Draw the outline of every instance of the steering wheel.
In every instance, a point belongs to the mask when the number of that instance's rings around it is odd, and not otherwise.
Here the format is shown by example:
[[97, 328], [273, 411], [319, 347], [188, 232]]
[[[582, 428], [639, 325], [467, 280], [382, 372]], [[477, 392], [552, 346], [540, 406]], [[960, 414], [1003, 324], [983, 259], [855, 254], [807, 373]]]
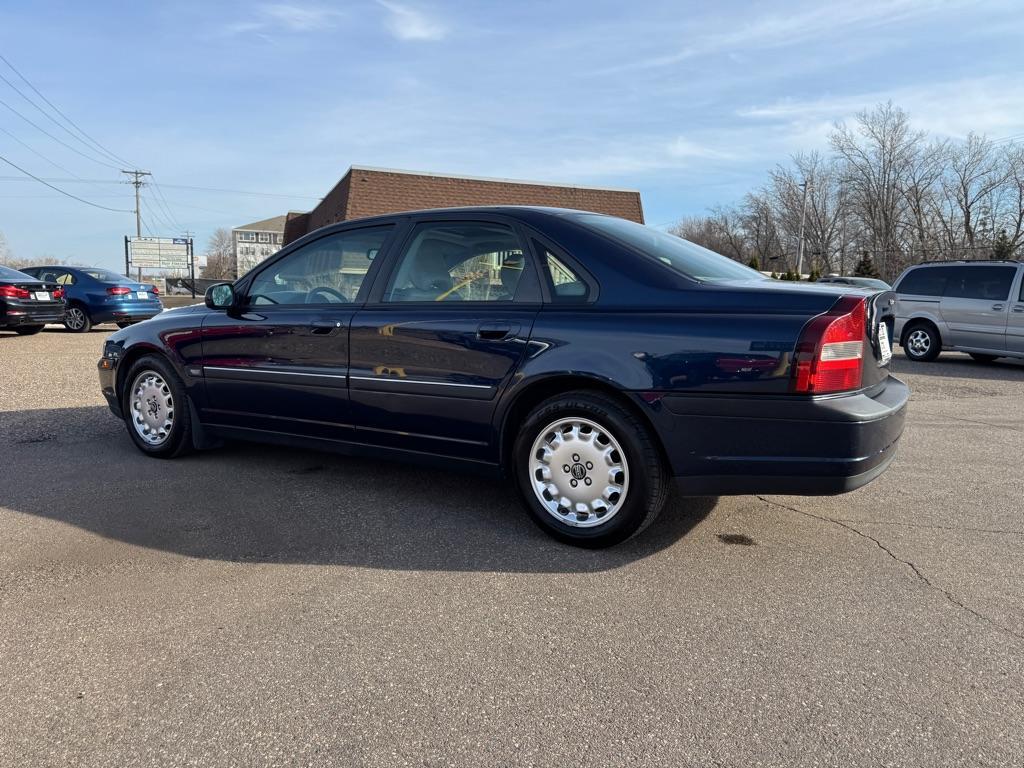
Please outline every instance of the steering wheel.
[[[305, 303], [321, 303], [313, 299], [318, 294], [322, 294], [326, 296], [334, 297], [339, 303], [350, 303], [350, 300], [338, 291], [330, 287], [325, 286], [321, 286], [313, 289], [307, 293]], [[328, 303], [337, 303], [333, 301]]]

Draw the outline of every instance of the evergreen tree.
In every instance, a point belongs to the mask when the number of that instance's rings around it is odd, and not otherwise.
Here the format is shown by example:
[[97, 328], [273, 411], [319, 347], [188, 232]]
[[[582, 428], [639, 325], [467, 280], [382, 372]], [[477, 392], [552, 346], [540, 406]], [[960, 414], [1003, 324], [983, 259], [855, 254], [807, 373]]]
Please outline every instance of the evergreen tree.
[[751, 268], [760, 271], [761, 267], [759, 262], [758, 262], [757, 258], [752, 256], [749, 260], [747, 264]]
[[877, 268], [874, 264], [869, 253], [865, 251], [855, 267], [853, 274], [858, 277], [866, 277], [880, 279], [881, 276]]
[[1013, 258], [1014, 247], [1007, 234], [1006, 229], [1001, 229], [994, 243], [991, 258], [994, 259], [1008, 260]]

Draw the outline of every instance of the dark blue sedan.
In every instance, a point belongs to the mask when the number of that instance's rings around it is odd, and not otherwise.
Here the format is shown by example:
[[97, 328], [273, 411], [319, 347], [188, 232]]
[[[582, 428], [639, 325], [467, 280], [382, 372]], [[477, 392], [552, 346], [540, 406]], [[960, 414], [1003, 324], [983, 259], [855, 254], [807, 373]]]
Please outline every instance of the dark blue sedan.
[[28, 267], [22, 271], [45, 281], [58, 283], [65, 290], [66, 310], [63, 321], [66, 328], [74, 332], [88, 332], [94, 324], [113, 322], [123, 328], [133, 323], [153, 317], [163, 310], [156, 287], [150, 284], [139, 283], [117, 273], [102, 268], [55, 266]]
[[212, 286], [203, 305], [168, 311], [151, 322], [116, 332], [107, 341], [99, 364], [101, 391], [141, 452], [162, 458], [217, 445], [224, 438], [265, 441], [384, 458], [399, 457], [502, 474], [512, 480], [533, 520], [560, 540], [593, 548], [617, 543], [642, 530], [662, 509], [673, 481], [684, 495], [759, 493], [832, 494], [852, 490], [878, 477], [893, 459], [903, 427], [908, 389], [888, 372], [893, 315], [893, 294], [842, 286], [780, 282], [676, 237], [610, 216], [558, 209], [499, 207], [414, 212], [336, 224], [308, 234], [234, 283]]

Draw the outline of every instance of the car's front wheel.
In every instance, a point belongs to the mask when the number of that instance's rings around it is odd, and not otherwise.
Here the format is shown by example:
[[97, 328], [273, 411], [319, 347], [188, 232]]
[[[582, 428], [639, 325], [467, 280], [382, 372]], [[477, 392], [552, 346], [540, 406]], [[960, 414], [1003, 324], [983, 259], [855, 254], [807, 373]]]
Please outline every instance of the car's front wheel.
[[514, 446], [515, 479], [530, 515], [541, 528], [559, 540], [574, 545], [593, 548], [612, 546], [642, 531], [659, 514], [668, 496], [668, 474], [649, 428], [637, 416], [610, 397], [592, 392], [574, 392], [550, 398], [536, 407], [521, 426]]
[[92, 321], [84, 306], [74, 304], [67, 307], [64, 319], [64, 324], [67, 330], [79, 333], [86, 333], [90, 331], [92, 326]]
[[164, 358], [148, 354], [134, 363], [125, 378], [125, 388], [122, 394], [122, 410], [129, 434], [136, 445], [143, 453], [159, 458], [173, 458], [189, 451], [192, 446], [192, 430], [190, 412], [184, 385], [174, 369]]

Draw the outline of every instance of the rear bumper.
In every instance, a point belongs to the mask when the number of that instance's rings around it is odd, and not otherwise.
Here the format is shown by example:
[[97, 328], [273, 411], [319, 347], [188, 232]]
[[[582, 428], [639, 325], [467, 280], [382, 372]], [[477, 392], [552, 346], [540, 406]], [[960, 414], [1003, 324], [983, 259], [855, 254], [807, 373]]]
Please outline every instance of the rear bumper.
[[163, 311], [163, 305], [158, 301], [146, 301], [144, 302], [126, 302], [115, 304], [105, 304], [90, 310], [90, 316], [94, 323], [111, 322], [135, 322], [151, 318]]
[[60, 323], [64, 320], [65, 310], [64, 304], [47, 304], [41, 305], [27, 302], [9, 301], [0, 303], [0, 327], [16, 327], [28, 325], [41, 325], [51, 323]]
[[666, 395], [657, 404], [654, 419], [681, 492], [688, 495], [725, 495], [762, 493], [804, 495], [826, 495], [842, 493], [859, 488], [881, 475], [892, 461], [904, 426], [909, 390], [904, 383], [890, 375], [881, 389], [870, 396], [865, 394], [811, 398], [750, 398]]

